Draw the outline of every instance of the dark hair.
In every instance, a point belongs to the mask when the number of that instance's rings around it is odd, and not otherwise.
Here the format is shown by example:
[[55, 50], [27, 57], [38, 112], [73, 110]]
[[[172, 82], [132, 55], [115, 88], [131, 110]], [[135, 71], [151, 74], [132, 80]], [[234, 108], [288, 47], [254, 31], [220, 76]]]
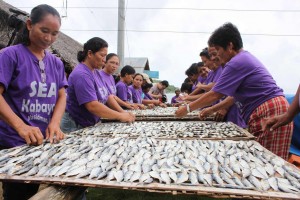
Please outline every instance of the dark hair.
[[1, 43], [0, 44], [0, 50], [6, 47], [7, 46]]
[[207, 46], [206, 48], [205, 48], [201, 51], [199, 55], [201, 56], [205, 56], [206, 58], [210, 59], [210, 55], [209, 54]]
[[118, 55], [114, 53], [109, 53], [108, 55], [107, 53], [106, 60], [107, 61], [111, 59], [111, 58], [115, 56], [118, 57]]
[[136, 73], [133, 78], [134, 78], [139, 75], [143, 78], [141, 79], [144, 79], [143, 75], [139, 73]]
[[180, 90], [181, 92], [188, 91], [188, 95], [190, 92], [191, 94], [192, 88], [193, 85], [188, 83], [183, 82], [185, 83], [182, 83]]
[[127, 65], [122, 68], [120, 74], [121, 72], [121, 77], [125, 77], [126, 74], [131, 75], [135, 74], [135, 70], [132, 66], [128, 65]]
[[243, 42], [239, 31], [236, 26], [229, 22], [224, 24], [220, 27], [215, 30], [210, 37], [208, 41], [208, 45], [210, 46], [214, 46], [216, 45], [226, 49], [230, 42], [232, 42], [233, 46], [233, 49], [237, 51], [243, 48]]
[[198, 62], [197, 65], [199, 67], [203, 67], [204, 65], [204, 63], [202, 62]]
[[142, 90], [144, 90], [152, 87], [153, 85], [154, 84], [146, 83], [142, 85]]
[[[30, 16], [31, 24], [35, 25], [34, 24], [38, 23], [43, 20], [44, 17], [48, 14], [52, 14], [53, 16], [57, 16], [59, 19], [60, 24], [61, 22], [61, 18], [59, 12], [54, 8], [46, 4], [42, 4], [32, 8]], [[26, 46], [30, 45], [29, 32], [29, 31], [26, 26], [23, 32], [21, 40], [23, 44], [28, 45]]]
[[98, 37], [95, 37], [90, 39], [84, 44], [83, 49], [84, 49], [83, 51], [79, 51], [77, 55], [77, 60], [80, 62], [84, 61], [87, 56], [88, 52], [88, 51], [92, 51], [92, 53], [96, 53], [97, 52], [101, 49], [103, 48], [107, 48], [108, 47], [108, 43], [104, 40]]
[[168, 81], [164, 80], [160, 82], [160, 83], [166, 87], [170, 86], [169, 85]]
[[198, 63], [194, 63], [186, 70], [185, 74], [188, 76], [190, 76], [195, 75], [199, 73], [198, 70]]
[[184, 83], [190, 83], [192, 81], [188, 78], [189, 77], [185, 78]]
[[114, 79], [116, 85], [120, 80], [120, 75], [112, 75]]

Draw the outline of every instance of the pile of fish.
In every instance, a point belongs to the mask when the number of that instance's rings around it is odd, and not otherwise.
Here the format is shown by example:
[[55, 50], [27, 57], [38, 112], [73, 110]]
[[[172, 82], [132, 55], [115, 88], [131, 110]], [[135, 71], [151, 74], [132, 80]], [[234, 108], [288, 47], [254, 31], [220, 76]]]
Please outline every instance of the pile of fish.
[[19, 175], [23, 177], [61, 177], [62, 181], [66, 177], [72, 177], [82, 179], [122, 182], [134, 182], [140, 184], [146, 184], [159, 182], [164, 184], [183, 185], [198, 185], [212, 187], [230, 188], [263, 191], [279, 191], [291, 193], [300, 193], [300, 174], [298, 170], [285, 164], [285, 161], [267, 151], [256, 142], [252, 141], [233, 141], [227, 140], [221, 141], [199, 140], [157, 140], [147, 137], [140, 137], [136, 139], [123, 138], [119, 137], [113, 138], [105, 138], [92, 135], [86, 135], [78, 136], [69, 136], [58, 144], [46, 143], [37, 147], [27, 146], [0, 151], [0, 172], [9, 175]]
[[[138, 110], [129, 110], [138, 117], [143, 116], [174, 116], [176, 111], [179, 108], [177, 107], [169, 107], [163, 108], [158, 106], [152, 109]], [[195, 111], [188, 113], [187, 116], [198, 116], [199, 112], [200, 111], [195, 110]]]
[[234, 124], [230, 122], [207, 122], [193, 121], [183, 122], [162, 121], [160, 122], [156, 121], [151, 122], [135, 122], [130, 124], [126, 123], [100, 123], [95, 126], [79, 130], [72, 134], [85, 135], [97, 135], [117, 137], [119, 136], [136, 137], [142, 136], [160, 138], [175, 138], [185, 137], [193, 138], [191, 137], [206, 138], [225, 138], [242, 137], [246, 137], [245, 131], [240, 128]]

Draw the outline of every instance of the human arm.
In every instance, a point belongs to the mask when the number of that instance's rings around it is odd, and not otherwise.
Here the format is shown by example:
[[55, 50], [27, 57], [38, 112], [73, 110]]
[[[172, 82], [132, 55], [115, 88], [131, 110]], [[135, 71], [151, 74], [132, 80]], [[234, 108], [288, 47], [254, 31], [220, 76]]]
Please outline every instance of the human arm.
[[[198, 99], [197, 100], [192, 102], [188, 104], [190, 109], [190, 112], [199, 108], [203, 108], [203, 107], [211, 105], [211, 104], [220, 99], [224, 96], [223, 94], [216, 92], [212, 91], [210, 91], [204, 94]], [[176, 117], [182, 117], [186, 115], [187, 115], [188, 111], [187, 110], [187, 106], [182, 106], [178, 108], [178, 109], [175, 113]]]
[[198, 89], [206, 91], [206, 92], [211, 90], [215, 84], [215, 82], [210, 82], [212, 83], [206, 84], [198, 83], [196, 87], [198, 88], [196, 89]]
[[123, 112], [121, 113], [116, 111], [109, 108], [103, 104], [97, 101], [92, 101], [84, 104], [87, 110], [93, 114], [102, 118], [113, 119], [120, 120], [118, 121], [125, 122], [132, 122], [135, 120], [135, 116], [132, 114], [128, 112]]
[[117, 102], [113, 95], [109, 95], [107, 101], [107, 103], [108, 107], [116, 111], [121, 112], [125, 112]]
[[136, 109], [135, 106], [127, 102], [122, 100], [117, 96], [114, 95], [114, 98], [120, 106], [124, 107], [131, 110], [134, 109]]
[[152, 98], [158, 99], [162, 97], [162, 95], [160, 94], [154, 95], [156, 94], [149, 93]]
[[0, 83], [0, 108], [1, 106], [0, 112], [0, 116], [2, 120], [3, 120], [10, 126], [15, 130], [16, 130], [21, 137], [25, 140], [27, 144], [32, 145], [39, 145], [43, 143], [43, 136], [39, 128], [37, 127], [30, 126], [24, 123], [21, 118], [18, 117], [13, 111], [7, 103], [3, 96], [4, 91], [4, 87]]
[[299, 101], [300, 89], [300, 85], [294, 98], [292, 103], [288, 109], [288, 111], [284, 114], [278, 116], [272, 117], [274, 118], [269, 118], [264, 121], [263, 126], [262, 126], [264, 131], [267, 130], [273, 131], [275, 129], [281, 126], [283, 126], [293, 121], [293, 118], [300, 112]]
[[211, 114], [216, 113], [215, 120], [218, 121], [222, 121], [227, 113], [229, 109], [234, 103], [234, 98], [232, 97], [226, 97], [223, 101], [219, 102], [219, 103], [207, 108], [203, 109], [199, 114], [200, 119], [203, 119], [207, 117], [213, 115]]
[[197, 87], [188, 95], [196, 95], [200, 93], [203, 93], [204, 91], [202, 88], [198, 87]]
[[193, 101], [199, 99], [204, 93], [201, 94], [193, 95], [180, 96], [179, 98], [184, 101]]
[[[60, 126], [60, 122], [63, 115], [65, 111], [66, 103], [66, 96], [65, 89], [64, 87], [60, 89], [59, 88], [57, 101], [54, 108], [52, 117], [48, 126], [46, 129], [46, 139], [50, 139], [50, 143], [56, 142], [55, 140], [62, 140], [64, 137], [64, 133], [61, 131]], [[56, 135], [55, 139], [54, 139], [54, 135]]]

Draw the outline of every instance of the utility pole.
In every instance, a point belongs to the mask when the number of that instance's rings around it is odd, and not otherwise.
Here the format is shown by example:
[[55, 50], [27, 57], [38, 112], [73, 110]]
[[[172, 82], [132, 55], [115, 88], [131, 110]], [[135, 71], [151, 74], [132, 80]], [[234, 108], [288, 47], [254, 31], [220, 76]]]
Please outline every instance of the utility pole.
[[125, 0], [119, 0], [118, 3], [118, 46], [117, 51], [119, 58], [120, 62], [120, 66], [118, 72], [120, 72], [120, 67], [121, 69], [124, 65], [124, 42], [125, 24]]

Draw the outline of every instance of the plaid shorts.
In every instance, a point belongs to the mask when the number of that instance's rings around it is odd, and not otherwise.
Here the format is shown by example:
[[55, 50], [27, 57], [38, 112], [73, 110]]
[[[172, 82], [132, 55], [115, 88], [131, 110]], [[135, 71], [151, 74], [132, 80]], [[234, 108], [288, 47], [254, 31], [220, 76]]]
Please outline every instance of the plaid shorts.
[[270, 151], [286, 160], [288, 159], [288, 157], [291, 141], [293, 129], [293, 123], [290, 123], [284, 126], [278, 128], [272, 131], [262, 131], [262, 123], [264, 119], [269, 118], [286, 113], [288, 109], [289, 105], [287, 101], [284, 96], [280, 96], [271, 99], [265, 102], [255, 109], [251, 115], [248, 123], [249, 131], [252, 134], [257, 137], [257, 141], [263, 146]]

